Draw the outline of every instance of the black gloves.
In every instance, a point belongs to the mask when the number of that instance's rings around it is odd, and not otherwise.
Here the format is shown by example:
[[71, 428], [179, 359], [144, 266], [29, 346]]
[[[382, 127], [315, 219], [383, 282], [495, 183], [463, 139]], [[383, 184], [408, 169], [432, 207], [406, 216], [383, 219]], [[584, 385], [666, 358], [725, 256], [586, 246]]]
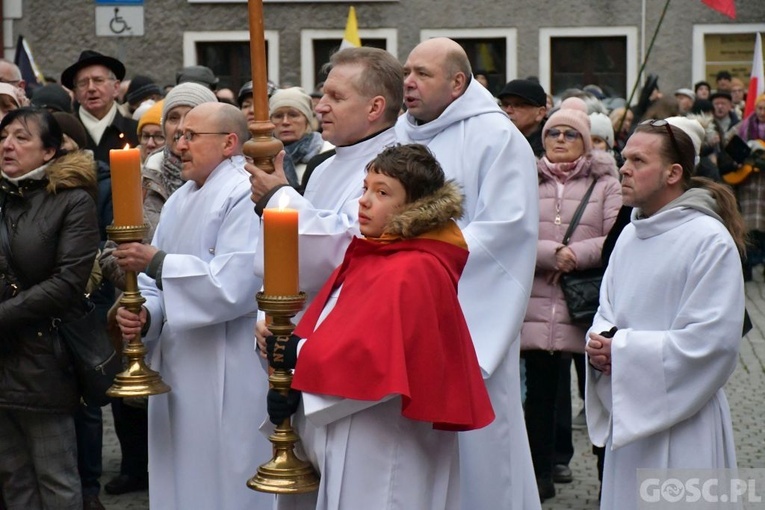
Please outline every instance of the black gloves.
[[267, 397], [267, 409], [270, 421], [276, 425], [280, 425], [284, 420], [288, 418], [296, 412], [302, 395], [300, 391], [290, 389], [289, 393], [286, 397], [272, 387], [268, 392]]
[[276, 336], [272, 335], [266, 338], [266, 347], [267, 355], [270, 366], [276, 369], [283, 369], [290, 370], [295, 368], [297, 357], [297, 347], [301, 338], [293, 334], [288, 338]]

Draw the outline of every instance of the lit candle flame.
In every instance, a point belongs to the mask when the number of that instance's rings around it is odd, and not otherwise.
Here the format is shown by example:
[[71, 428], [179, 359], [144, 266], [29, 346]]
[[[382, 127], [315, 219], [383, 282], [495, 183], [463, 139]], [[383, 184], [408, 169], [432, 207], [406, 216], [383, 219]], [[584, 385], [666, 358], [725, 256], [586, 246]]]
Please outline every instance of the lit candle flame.
[[130, 148], [130, 146], [128, 142], [123, 148], [123, 150], [131, 149]]
[[281, 195], [278, 204], [279, 210], [283, 210], [287, 208], [289, 204], [289, 197], [287, 193], [281, 193]]

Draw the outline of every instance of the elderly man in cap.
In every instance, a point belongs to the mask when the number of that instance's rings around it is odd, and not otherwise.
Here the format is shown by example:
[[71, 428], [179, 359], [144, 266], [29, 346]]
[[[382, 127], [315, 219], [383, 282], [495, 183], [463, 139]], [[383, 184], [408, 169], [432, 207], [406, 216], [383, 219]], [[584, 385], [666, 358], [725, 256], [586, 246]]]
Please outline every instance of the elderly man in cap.
[[[76, 62], [64, 70], [61, 76], [61, 84], [73, 91], [79, 107], [75, 113], [86, 129], [87, 135], [87, 144], [84, 148], [92, 150], [96, 160], [109, 164], [109, 151], [129, 145], [138, 146], [136, 121], [123, 117], [118, 110], [116, 101], [120, 82], [125, 76], [125, 66], [118, 60], [91, 50], [84, 50]], [[80, 406], [75, 416], [78, 445], [78, 463], [83, 486], [83, 497], [86, 508], [97, 510], [103, 508], [98, 499], [100, 488], [99, 479], [102, 473], [102, 422], [101, 408], [93, 406]], [[114, 288], [111, 283], [105, 282], [91, 297], [106, 325], [106, 313], [114, 301]]]
[[136, 134], [137, 122], [124, 117], [119, 112], [116, 103], [120, 82], [125, 76], [125, 66], [118, 60], [91, 50], [86, 50], [81, 53], [77, 62], [65, 69], [61, 76], [61, 84], [73, 91], [79, 107], [77, 115], [85, 127], [88, 134], [88, 149], [93, 150], [95, 159], [109, 163], [109, 150], [124, 147], [127, 142], [132, 146], [139, 145]]
[[518, 79], [508, 82], [498, 96], [501, 107], [508, 115], [512, 121], [525, 137], [531, 146], [535, 156], [539, 158], [544, 155], [544, 146], [541, 134], [547, 111], [546, 104], [547, 98], [543, 88], [537, 83], [529, 80]]
[[159, 101], [163, 96], [162, 92], [158, 85], [149, 77], [140, 75], [136, 75], [131, 79], [125, 95], [125, 103], [127, 103], [129, 112], [134, 115], [133, 119], [138, 120], [135, 116], [136, 110], [146, 101], [150, 100], [154, 102]]

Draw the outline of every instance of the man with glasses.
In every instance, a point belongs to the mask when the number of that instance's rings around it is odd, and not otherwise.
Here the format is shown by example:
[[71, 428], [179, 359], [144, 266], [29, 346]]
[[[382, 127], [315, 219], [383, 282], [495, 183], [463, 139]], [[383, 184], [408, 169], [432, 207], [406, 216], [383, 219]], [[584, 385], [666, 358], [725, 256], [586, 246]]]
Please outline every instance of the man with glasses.
[[20, 106], [24, 106], [30, 103], [29, 102], [26, 96], [26, 83], [23, 79], [20, 70], [16, 64], [5, 59], [0, 58], [0, 83], [5, 83], [16, 86], [17, 96]]
[[[80, 55], [78, 61], [63, 71], [61, 78], [62, 85], [74, 92], [76, 101], [79, 105], [75, 113], [85, 128], [87, 135], [87, 146], [81, 148], [92, 150], [96, 160], [109, 166], [109, 150], [122, 148], [127, 144], [134, 147], [138, 145], [137, 122], [122, 116], [117, 107], [116, 100], [119, 82], [125, 75], [125, 66], [118, 60], [91, 50], [85, 50]], [[100, 487], [99, 479], [102, 473], [102, 412], [100, 407], [90, 406], [80, 406], [75, 416], [75, 422], [78, 441], [78, 463], [83, 486], [83, 497], [86, 509], [99, 510], [103, 508], [98, 498]], [[107, 312], [114, 301], [115, 290], [112, 282], [104, 281], [99, 289], [90, 296], [105, 324]], [[102, 249], [107, 239], [102, 239]]]
[[535, 156], [540, 159], [544, 154], [544, 146], [541, 134], [547, 113], [547, 98], [543, 88], [537, 83], [529, 80], [517, 79], [508, 82], [498, 96], [501, 108], [505, 111], [530, 144]]
[[256, 430], [266, 417], [265, 400], [268, 382], [252, 343], [257, 307], [254, 297], [263, 281], [250, 275], [259, 233], [259, 219], [251, 210], [249, 175], [244, 170], [243, 144], [250, 136], [244, 114], [236, 106], [220, 103], [203, 103], [188, 112], [175, 136], [183, 164], [182, 175], [187, 182], [170, 197], [164, 207], [152, 244], [123, 243], [114, 253], [122, 270], [140, 271], [139, 286], [146, 302], [139, 316], [121, 307], [116, 318], [126, 339], [143, 335], [153, 364], [173, 390], [169, 393], [151, 397], [149, 408], [150, 506], [157, 509], [197, 509], [241, 510], [271, 507], [273, 496], [249, 490], [244, 482], [256, 472], [258, 465], [271, 457], [271, 445]]
[[659, 473], [658, 487], [672, 478], [688, 475], [681, 469], [716, 470], [714, 477], [724, 476], [723, 469], [736, 469], [736, 460], [731, 415], [723, 388], [737, 364], [744, 314], [744, 288], [740, 258], [744, 252], [744, 225], [731, 190], [720, 183], [692, 177], [705, 132], [697, 120], [679, 117], [641, 122], [622, 151], [625, 162], [621, 169], [623, 204], [634, 207], [630, 222], [620, 234], [610, 258], [600, 293], [600, 306], [589, 331], [586, 352], [589, 358], [586, 391], [586, 415], [590, 439], [596, 446], [605, 447], [601, 510], [636, 510], [653, 489], [645, 485], [646, 477], [640, 470], [651, 470], [651, 478]]
[[118, 95], [120, 82], [125, 76], [125, 66], [118, 60], [91, 50], [85, 50], [80, 55], [78, 61], [63, 71], [61, 78], [61, 84], [73, 91], [79, 107], [77, 113], [88, 134], [88, 149], [93, 150], [95, 159], [109, 163], [109, 150], [124, 147], [127, 143], [132, 147], [138, 146], [138, 140], [136, 135], [137, 125], [136, 121], [122, 116], [117, 107], [116, 99]]

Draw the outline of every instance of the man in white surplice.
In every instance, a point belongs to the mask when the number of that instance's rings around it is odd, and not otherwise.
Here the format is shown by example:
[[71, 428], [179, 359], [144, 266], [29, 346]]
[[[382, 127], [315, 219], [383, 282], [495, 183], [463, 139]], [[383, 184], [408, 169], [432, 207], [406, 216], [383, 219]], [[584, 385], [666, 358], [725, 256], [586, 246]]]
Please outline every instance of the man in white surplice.
[[[358, 219], [358, 203], [363, 191], [366, 165], [386, 147], [395, 143], [394, 127], [402, 100], [402, 66], [391, 54], [379, 49], [363, 47], [343, 49], [330, 58], [331, 69], [324, 85], [324, 94], [315, 110], [321, 115], [322, 136], [335, 146], [336, 154], [321, 164], [310, 177], [303, 196], [287, 185], [279, 157], [275, 161], [276, 172], [269, 174], [252, 165], [245, 166], [252, 175], [252, 197], [259, 213], [263, 208], [278, 207], [282, 194], [289, 195], [289, 207], [299, 210], [300, 289], [307, 294], [307, 306], [343, 259], [346, 249], [354, 237], [360, 235]], [[365, 462], [364, 442], [372, 441], [363, 422], [369, 419], [370, 412], [362, 412], [371, 405], [376, 410], [390, 410], [393, 403], [389, 400], [378, 403], [332, 398], [305, 393], [293, 423], [302, 439], [297, 452], [308, 458], [322, 475], [319, 491], [307, 494], [277, 496], [278, 510], [340, 510], [376, 507], [375, 494], [394, 489], [389, 480]], [[259, 322], [258, 339], [262, 353], [266, 353], [263, 335], [271, 333]], [[257, 256], [254, 273], [260, 278], [263, 273], [263, 256]], [[401, 508], [409, 508], [406, 494], [402, 494]], [[447, 467], [457, 460], [447, 455]], [[354, 483], [361, 478], [368, 483]], [[445, 482], [435, 479], [433, 484]], [[373, 486], [381, 491], [370, 491]]]
[[404, 98], [408, 111], [397, 122], [396, 130], [399, 141], [425, 144], [435, 154], [448, 179], [453, 179], [462, 187], [465, 197], [464, 216], [458, 223], [467, 242], [470, 255], [459, 285], [459, 299], [465, 315], [496, 416], [492, 424], [480, 430], [460, 433], [461, 489], [461, 509], [466, 510], [490, 510], [494, 509], [531, 510], [541, 508], [522, 411], [519, 373], [520, 333], [530, 293], [535, 267], [538, 230], [538, 196], [535, 158], [529, 144], [485, 88], [473, 79], [467, 55], [457, 42], [444, 38], [435, 38], [421, 43], [412, 50], [404, 66]]
[[707, 469], [736, 468], [731, 417], [723, 387], [736, 366], [744, 313], [744, 294], [740, 254], [744, 246], [744, 227], [730, 189], [710, 181], [705, 183], [691, 179], [705, 131], [696, 120], [674, 117], [640, 124], [622, 152], [626, 164], [621, 168], [623, 203], [634, 207], [631, 223], [624, 228], [614, 247], [601, 289], [599, 309], [589, 333], [586, 351], [589, 358], [586, 388], [586, 414], [590, 438], [596, 446], [606, 446], [601, 509], [633, 510], [639, 508], [638, 470]]
[[259, 228], [258, 217], [253, 213], [247, 172], [243, 170], [242, 144], [249, 136], [244, 115], [233, 106], [220, 103], [205, 103], [190, 110], [178, 131], [178, 146], [183, 163], [182, 176], [187, 182], [169, 198], [162, 212], [152, 245], [133, 243], [120, 246], [114, 253], [123, 269], [141, 271], [139, 285], [146, 302], [139, 316], [120, 307], [118, 321], [126, 338], [142, 333], [153, 365], [173, 391], [149, 398], [149, 465], [151, 509], [180, 510], [195, 508], [230, 510], [253, 510], [271, 508], [273, 496], [252, 491], [245, 484], [260, 464], [271, 457], [271, 445], [256, 430], [266, 416], [264, 401], [268, 384], [257, 354], [253, 350], [252, 333], [258, 308], [254, 297], [262, 282], [251, 274]]

